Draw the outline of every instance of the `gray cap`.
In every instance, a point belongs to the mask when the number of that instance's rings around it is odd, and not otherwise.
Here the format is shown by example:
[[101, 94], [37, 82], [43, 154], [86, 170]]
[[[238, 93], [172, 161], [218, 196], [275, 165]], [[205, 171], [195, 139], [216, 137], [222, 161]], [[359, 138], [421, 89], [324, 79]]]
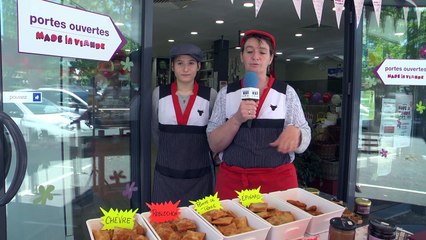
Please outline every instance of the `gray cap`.
[[188, 55], [194, 58], [196, 61], [201, 62], [201, 61], [203, 58], [203, 53], [199, 47], [195, 45], [191, 44], [177, 44], [172, 47], [170, 51], [170, 55], [171, 59], [173, 59], [177, 56], [182, 55]]

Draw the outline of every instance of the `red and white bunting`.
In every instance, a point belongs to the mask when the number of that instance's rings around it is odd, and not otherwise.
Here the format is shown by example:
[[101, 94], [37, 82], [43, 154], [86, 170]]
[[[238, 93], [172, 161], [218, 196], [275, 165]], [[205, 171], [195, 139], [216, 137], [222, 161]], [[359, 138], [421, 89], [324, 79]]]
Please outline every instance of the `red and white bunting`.
[[322, 16], [324, 0], [312, 0], [314, 7], [318, 23], [318, 26], [320, 26]]
[[338, 29], [340, 29], [340, 25], [342, 13], [344, 9], [345, 0], [334, 0], [334, 6], [336, 17], [336, 18]]
[[293, 3], [296, 11], [299, 18], [300, 20], [301, 18], [301, 8], [302, 0], [293, 0]]
[[363, 7], [364, 3], [364, 0], [354, 0], [355, 11], [356, 15], [356, 28], [358, 28], [362, 14]]
[[382, 0], [373, 0], [373, 5], [376, 18], [376, 21], [379, 27], [380, 24], [380, 16], [381, 12]]
[[[333, 0], [334, 2], [335, 11], [337, 24], [337, 27], [340, 28], [341, 17], [344, 9], [345, 0]], [[365, 0], [353, 0], [355, 8], [356, 20], [356, 28], [358, 28], [362, 14], [363, 9]], [[321, 22], [323, 9], [324, 5], [324, 0], [312, 0], [314, 6], [315, 12], [317, 18], [318, 26], [320, 26]], [[377, 25], [380, 26], [380, 20], [382, 4], [382, 0], [372, 0]], [[417, 18], [418, 28], [421, 24], [421, 16], [423, 9], [417, 7], [415, 1], [411, 0], [404, 0], [407, 2], [412, 4], [415, 8]], [[297, 14], [300, 20], [301, 18], [301, 12], [302, 0], [292, 0]], [[264, 0], [255, 0], [255, 16], [256, 18], [262, 6]], [[408, 12], [410, 8], [408, 7], [403, 7], [403, 11], [405, 23], [407, 24]], [[231, 0], [232, 5], [235, 0]]]
[[255, 0], [255, 17], [257, 17], [258, 13], [259, 12], [261, 7], [263, 3], [263, 0]]

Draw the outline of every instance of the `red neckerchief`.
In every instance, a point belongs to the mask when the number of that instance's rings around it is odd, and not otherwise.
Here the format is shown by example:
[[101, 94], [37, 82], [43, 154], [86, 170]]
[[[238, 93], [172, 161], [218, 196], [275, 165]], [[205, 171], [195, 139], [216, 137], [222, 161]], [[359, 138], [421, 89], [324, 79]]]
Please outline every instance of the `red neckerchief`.
[[[259, 100], [258, 107], [256, 113], [256, 119], [258, 116], [259, 112], [262, 107], [267, 95], [273, 84], [275, 80], [275, 79], [271, 74], [269, 77], [268, 83], [265, 89], [264, 89], [262, 94]], [[244, 81], [244, 77], [241, 82], [241, 87], [245, 86], [244, 85], [243, 83]]]
[[193, 94], [189, 97], [189, 100], [186, 108], [183, 114], [182, 115], [182, 110], [180, 106], [178, 97], [176, 93], [177, 91], [177, 84], [175, 80], [171, 85], [171, 90], [173, 103], [176, 117], [178, 125], [187, 125], [188, 119], [198, 93], [199, 86], [198, 86], [197, 82], [194, 82], [193, 90]]

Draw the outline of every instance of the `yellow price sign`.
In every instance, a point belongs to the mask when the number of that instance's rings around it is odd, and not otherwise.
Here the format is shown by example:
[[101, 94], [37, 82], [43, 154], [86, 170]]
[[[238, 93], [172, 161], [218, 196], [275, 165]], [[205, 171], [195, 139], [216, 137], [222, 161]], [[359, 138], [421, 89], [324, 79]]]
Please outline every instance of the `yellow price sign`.
[[195, 210], [200, 214], [203, 214], [211, 210], [216, 210], [223, 209], [220, 203], [220, 199], [217, 197], [218, 193], [214, 194], [216, 195], [212, 195], [205, 197], [205, 198], [194, 201], [189, 201], [195, 206]]
[[263, 201], [263, 196], [260, 192], [260, 185], [257, 189], [243, 190], [240, 192], [236, 191], [237, 194], [240, 201], [243, 206], [248, 207], [250, 204], [255, 203], [262, 203]]
[[102, 230], [112, 230], [117, 227], [127, 229], [133, 229], [134, 223], [134, 216], [138, 209], [134, 210], [128, 210], [122, 211], [124, 210], [111, 209], [107, 211], [102, 208], [100, 208], [104, 215], [101, 219], [101, 223], [103, 224]]

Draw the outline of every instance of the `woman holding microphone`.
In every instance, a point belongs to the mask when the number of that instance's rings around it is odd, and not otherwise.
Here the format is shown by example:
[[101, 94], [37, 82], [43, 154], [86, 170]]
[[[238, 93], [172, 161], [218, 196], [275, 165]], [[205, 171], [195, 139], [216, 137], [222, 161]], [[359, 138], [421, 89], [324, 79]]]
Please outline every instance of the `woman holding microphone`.
[[220, 165], [216, 181], [216, 190], [220, 199], [229, 199], [237, 197], [236, 191], [261, 187], [261, 192], [264, 193], [298, 187], [297, 175], [293, 162], [296, 153], [300, 153], [306, 150], [311, 140], [311, 131], [305, 118], [300, 101], [294, 89], [284, 82], [275, 79], [272, 68], [276, 45], [274, 36], [266, 32], [257, 30], [248, 30], [240, 42], [241, 50], [240, 57], [246, 72], [255, 73], [257, 85], [259, 92], [259, 101], [241, 99], [241, 90], [245, 85], [244, 79], [230, 84], [219, 91], [207, 129], [209, 145], [212, 151], [219, 154], [222, 161]]

